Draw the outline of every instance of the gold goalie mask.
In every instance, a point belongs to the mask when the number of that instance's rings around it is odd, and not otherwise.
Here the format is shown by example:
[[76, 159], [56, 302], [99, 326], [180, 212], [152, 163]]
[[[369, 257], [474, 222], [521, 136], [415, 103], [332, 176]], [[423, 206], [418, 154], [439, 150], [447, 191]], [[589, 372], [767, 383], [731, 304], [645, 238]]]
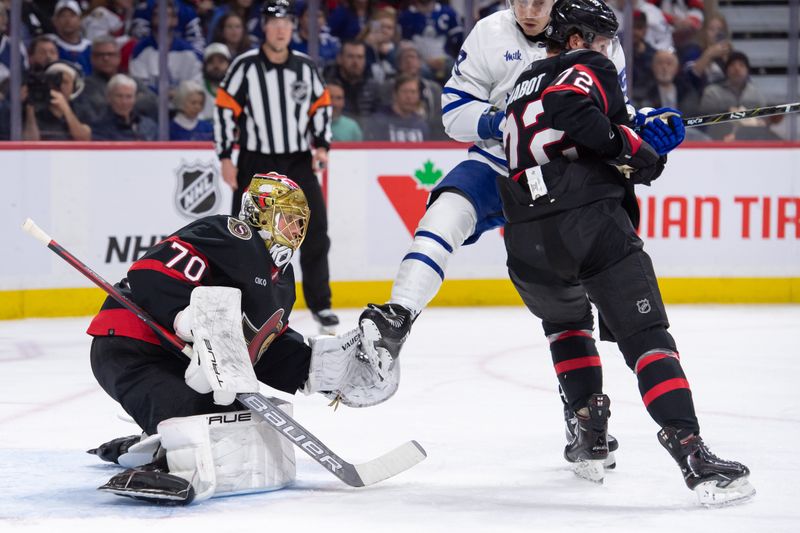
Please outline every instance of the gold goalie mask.
[[254, 175], [242, 199], [242, 206], [239, 218], [252, 226], [259, 228], [269, 235], [261, 235], [267, 240], [290, 248], [295, 251], [299, 248], [305, 237], [310, 217], [310, 210], [304, 193], [296, 183], [287, 177], [274, 172]]

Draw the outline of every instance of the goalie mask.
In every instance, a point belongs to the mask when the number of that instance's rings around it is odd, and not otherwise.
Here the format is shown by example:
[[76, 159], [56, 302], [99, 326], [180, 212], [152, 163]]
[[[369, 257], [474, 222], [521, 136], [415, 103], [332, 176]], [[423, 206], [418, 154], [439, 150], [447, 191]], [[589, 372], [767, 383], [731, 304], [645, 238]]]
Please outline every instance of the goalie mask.
[[259, 233], [268, 243], [281, 245], [296, 251], [304, 240], [310, 218], [310, 210], [304, 193], [295, 182], [283, 175], [272, 172], [266, 174], [258, 174], [254, 175], [247, 190], [243, 195], [239, 218], [250, 225], [260, 229]]

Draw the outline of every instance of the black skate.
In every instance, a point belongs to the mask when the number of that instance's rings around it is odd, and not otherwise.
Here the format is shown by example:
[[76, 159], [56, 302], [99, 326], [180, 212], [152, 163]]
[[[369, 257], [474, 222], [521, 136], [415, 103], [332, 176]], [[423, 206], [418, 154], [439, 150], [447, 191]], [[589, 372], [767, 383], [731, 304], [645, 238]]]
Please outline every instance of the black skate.
[[190, 482], [180, 477], [168, 473], [166, 457], [144, 466], [126, 470], [114, 476], [98, 490], [115, 494], [158, 505], [171, 506], [187, 505], [194, 500], [195, 492]]
[[574, 439], [565, 447], [564, 454], [566, 460], [574, 464], [574, 472], [580, 477], [598, 483], [603, 483], [605, 469], [603, 465], [609, 454], [607, 435], [608, 418], [610, 417], [610, 401], [607, 395], [601, 394], [593, 394], [590, 398], [587, 408], [588, 413], [584, 415], [579, 412], [575, 414], [577, 422]]
[[[578, 421], [574, 411], [565, 403], [564, 406], [565, 432], [566, 439], [568, 443], [572, 442], [576, 436]], [[619, 443], [615, 437], [609, 433], [607, 436], [607, 440], [609, 452], [608, 456], [605, 460], [603, 465], [605, 469], [613, 469], [616, 467], [615, 452], [619, 447]]]
[[312, 312], [312, 317], [318, 324], [320, 334], [329, 335], [336, 335], [336, 326], [338, 326], [340, 322], [338, 317], [334, 312], [329, 309], [324, 309], [316, 312]]
[[119, 464], [119, 457], [127, 452], [130, 447], [140, 442], [143, 435], [132, 435], [125, 437], [117, 438], [102, 444], [96, 448], [87, 450], [87, 453], [96, 455], [104, 461]]
[[363, 336], [362, 345], [371, 363], [379, 369], [379, 373], [383, 375], [387, 372], [393, 361], [398, 358], [403, 345], [408, 338], [413, 320], [411, 312], [401, 305], [389, 303], [383, 305], [369, 304], [359, 317], [359, 325]]
[[742, 502], [755, 496], [755, 490], [748, 481], [749, 469], [741, 463], [721, 459], [711, 453], [700, 436], [693, 433], [688, 430], [665, 427], [658, 433], [659, 441], [676, 461], [680, 468], [687, 486], [696, 492], [700, 504], [706, 506], [719, 506]]

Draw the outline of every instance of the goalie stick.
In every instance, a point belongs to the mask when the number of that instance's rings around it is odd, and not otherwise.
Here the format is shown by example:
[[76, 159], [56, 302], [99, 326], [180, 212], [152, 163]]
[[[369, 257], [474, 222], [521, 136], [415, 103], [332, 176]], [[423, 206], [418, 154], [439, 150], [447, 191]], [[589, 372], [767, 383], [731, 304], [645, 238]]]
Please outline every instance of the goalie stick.
[[[238, 401], [272, 426], [276, 431], [296, 445], [343, 482], [354, 487], [362, 487], [371, 485], [396, 475], [412, 467], [426, 458], [426, 451], [415, 441], [409, 441], [381, 456], [365, 463], [353, 464], [345, 461], [290, 416], [281, 410], [265, 396], [257, 392], [236, 394]], [[61, 246], [39, 227], [29, 217], [22, 226], [24, 230], [59, 256], [117, 301], [121, 305], [132, 312], [166, 341], [187, 357], [192, 357], [192, 349], [177, 336], [157, 323], [147, 312], [128, 299], [116, 288]]]
[[741, 120], [751, 118], [786, 114], [800, 112], [800, 102], [794, 103], [763, 107], [737, 111], [733, 111], [716, 114], [693, 117], [683, 118], [682, 121], [685, 127], [696, 127]]

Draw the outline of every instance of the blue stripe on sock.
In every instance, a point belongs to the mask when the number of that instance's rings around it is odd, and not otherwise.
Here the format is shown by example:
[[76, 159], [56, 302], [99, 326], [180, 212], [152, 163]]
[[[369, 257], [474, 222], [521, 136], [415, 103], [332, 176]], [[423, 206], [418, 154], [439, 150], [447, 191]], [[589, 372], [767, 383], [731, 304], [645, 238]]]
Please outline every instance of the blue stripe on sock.
[[406, 255], [403, 259], [403, 261], [408, 260], [417, 260], [423, 262], [429, 266], [439, 275], [442, 280], [444, 280], [444, 272], [435, 261], [426, 255], [416, 252], [411, 252]]
[[415, 233], [414, 237], [425, 237], [433, 240], [439, 244], [449, 253], [453, 253], [453, 248], [440, 236], [428, 231], [420, 230]]

